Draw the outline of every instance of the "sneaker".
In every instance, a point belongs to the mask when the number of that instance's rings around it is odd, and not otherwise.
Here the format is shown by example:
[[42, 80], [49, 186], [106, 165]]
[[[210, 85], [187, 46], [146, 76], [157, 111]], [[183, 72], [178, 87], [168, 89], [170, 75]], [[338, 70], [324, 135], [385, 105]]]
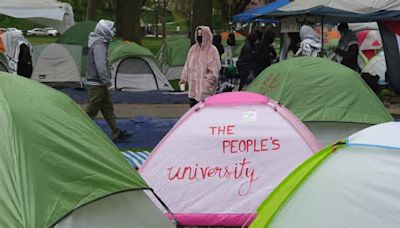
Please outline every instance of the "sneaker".
[[113, 142], [121, 142], [126, 140], [130, 138], [133, 134], [130, 133], [126, 131], [122, 130], [121, 130], [119, 134], [116, 138], [113, 139]]

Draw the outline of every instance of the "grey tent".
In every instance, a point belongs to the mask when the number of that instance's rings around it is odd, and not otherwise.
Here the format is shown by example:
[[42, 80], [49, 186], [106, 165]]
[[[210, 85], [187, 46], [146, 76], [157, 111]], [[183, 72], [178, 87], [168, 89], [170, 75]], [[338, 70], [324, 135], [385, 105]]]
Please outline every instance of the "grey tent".
[[149, 91], [153, 90], [174, 91], [168, 80], [156, 64], [154, 55], [147, 49], [137, 44], [124, 42], [120, 41], [116, 41], [109, 46], [109, 56], [112, 67], [112, 79], [116, 89], [124, 91]]
[[53, 43], [48, 45], [37, 45], [33, 46], [33, 64], [34, 68], [31, 78], [38, 81], [48, 83], [81, 83], [81, 69], [82, 47], [75, 45], [57, 44]]

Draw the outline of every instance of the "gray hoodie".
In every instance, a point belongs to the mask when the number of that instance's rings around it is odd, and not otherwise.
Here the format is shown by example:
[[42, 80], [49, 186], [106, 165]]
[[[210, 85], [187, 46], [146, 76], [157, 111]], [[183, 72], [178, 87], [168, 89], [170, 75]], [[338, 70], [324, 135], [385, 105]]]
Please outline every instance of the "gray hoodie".
[[90, 33], [88, 45], [89, 45], [88, 58], [86, 72], [86, 84], [94, 86], [104, 86], [109, 87], [112, 85], [111, 80], [111, 69], [110, 64], [108, 60], [108, 44], [112, 39], [114, 35], [113, 26], [114, 26], [114, 22], [107, 20], [100, 20], [96, 26], [94, 32]]

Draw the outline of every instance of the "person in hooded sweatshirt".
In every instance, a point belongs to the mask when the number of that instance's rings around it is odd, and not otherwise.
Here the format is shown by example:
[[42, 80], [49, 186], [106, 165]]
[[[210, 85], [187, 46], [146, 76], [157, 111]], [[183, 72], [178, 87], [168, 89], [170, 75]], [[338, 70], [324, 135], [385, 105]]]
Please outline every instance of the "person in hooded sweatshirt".
[[209, 27], [207, 26], [198, 26], [195, 31], [195, 39], [196, 43], [191, 47], [188, 53], [179, 84], [188, 84], [188, 95], [191, 108], [192, 107], [206, 98], [215, 94], [218, 82], [218, 77], [221, 67], [220, 57], [217, 48], [212, 43], [213, 37]]
[[97, 24], [94, 31], [90, 33], [88, 46], [89, 46], [86, 74], [86, 84], [88, 88], [88, 97], [89, 103], [86, 109], [86, 112], [93, 120], [100, 110], [112, 131], [112, 140], [116, 142], [124, 140], [132, 136], [127, 132], [119, 129], [116, 124], [116, 118], [113, 111], [113, 104], [111, 98], [111, 91], [115, 90], [111, 80], [111, 68], [108, 59], [108, 45], [115, 34], [113, 29], [114, 23], [113, 21], [105, 20], [101, 19]]
[[351, 29], [350, 31], [348, 24], [346, 23], [341, 23], [338, 27], [339, 33], [340, 31], [341, 37], [339, 43], [335, 51], [339, 58], [337, 59], [341, 64], [346, 66], [352, 69], [357, 72], [359, 71], [359, 66], [357, 61], [359, 49], [357, 38], [355, 34]]
[[321, 51], [322, 46], [319, 35], [314, 31], [314, 29], [309, 26], [305, 25], [303, 25], [300, 29], [300, 37], [301, 41], [299, 50], [297, 51], [296, 56], [309, 56], [318, 57]]
[[4, 33], [2, 37], [5, 50], [5, 54], [7, 59], [10, 72], [27, 78], [31, 78], [32, 73], [33, 69], [32, 62], [32, 47], [28, 40], [21, 34], [15, 31], [8, 31]]
[[243, 90], [247, 85], [249, 81], [251, 81], [254, 76], [255, 64], [255, 45], [257, 41], [257, 36], [255, 33], [251, 33], [246, 39], [245, 43], [241, 50], [239, 58], [236, 64], [238, 71], [238, 72], [240, 79], [239, 87], [239, 91]]
[[255, 78], [256, 77], [266, 68], [271, 65], [272, 62], [277, 56], [276, 52], [273, 46], [274, 38], [275, 40], [275, 36], [274, 32], [266, 31], [263, 36], [261, 41], [255, 44], [254, 68], [253, 74], [254, 73]]

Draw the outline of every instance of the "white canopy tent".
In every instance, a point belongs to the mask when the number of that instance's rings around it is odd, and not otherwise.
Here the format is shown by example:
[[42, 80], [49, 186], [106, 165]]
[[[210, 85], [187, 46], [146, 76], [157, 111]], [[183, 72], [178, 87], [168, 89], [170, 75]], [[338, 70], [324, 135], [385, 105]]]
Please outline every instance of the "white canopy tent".
[[325, 10], [325, 14], [329, 13], [327, 9], [338, 10], [360, 14], [364, 14], [377, 12], [382, 11], [396, 11], [400, 10], [400, 2], [395, 0], [378, 0], [380, 1], [372, 0], [354, 0], [350, 1], [346, 0], [296, 0], [289, 4], [278, 9], [278, 11], [284, 12], [305, 11], [305, 13]]
[[55, 0], [0, 0], [0, 14], [6, 15], [11, 17], [28, 19], [41, 24], [57, 29], [61, 34], [74, 24], [74, 17], [73, 10], [70, 4], [62, 2]]
[[279, 18], [288, 17], [294, 17], [296, 21], [299, 21], [299, 17], [308, 17], [320, 19], [321, 24], [325, 23], [352, 22], [378, 22], [378, 26], [381, 34], [386, 61], [387, 69], [386, 75], [389, 86], [397, 93], [400, 93], [400, 66], [398, 63], [400, 60], [400, 1], [396, 0], [354, 0], [350, 1], [344, 0], [296, 0], [264, 16], [274, 16]]

